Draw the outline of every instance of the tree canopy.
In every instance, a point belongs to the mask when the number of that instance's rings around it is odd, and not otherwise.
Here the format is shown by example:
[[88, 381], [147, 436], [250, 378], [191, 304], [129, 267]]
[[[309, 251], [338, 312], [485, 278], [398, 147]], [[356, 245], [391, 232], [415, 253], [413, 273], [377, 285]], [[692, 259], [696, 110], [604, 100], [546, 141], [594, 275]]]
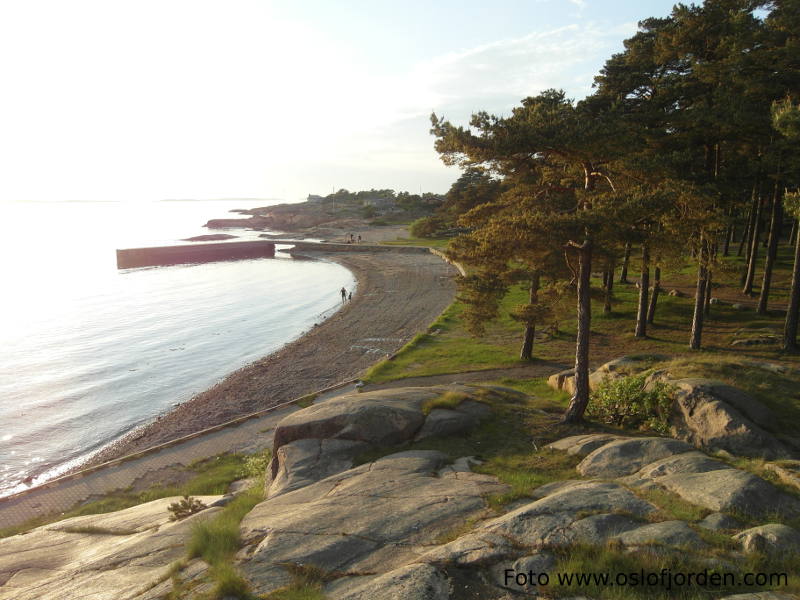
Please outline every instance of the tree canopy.
[[[689, 337], [690, 348], [701, 348], [704, 317], [709, 311], [714, 276], [738, 231], [746, 265], [742, 274], [744, 294], [752, 294], [762, 234], [767, 247], [758, 310], [766, 310], [777, 246], [782, 236], [784, 189], [797, 187], [798, 169], [796, 146], [800, 129], [796, 100], [800, 92], [800, 9], [787, 0], [706, 0], [701, 6], [677, 4], [669, 16], [640, 21], [638, 33], [624, 42], [624, 51], [609, 58], [594, 82], [594, 93], [577, 103], [560, 90], [548, 90], [524, 99], [505, 117], [482, 111], [473, 114], [467, 126], [455, 124], [434, 113], [430, 118], [435, 147], [443, 162], [465, 170], [449, 192], [438, 216], [441, 223], [464, 228], [449, 244], [448, 255], [471, 267], [459, 286], [469, 327], [479, 335], [485, 321], [496, 316], [499, 302], [511, 284], [525, 279], [530, 287], [530, 304], [515, 308], [515, 317], [526, 326], [521, 357], [530, 359], [534, 327], [550, 318], [552, 304], [571, 287], [577, 297], [575, 392], [564, 420], [580, 421], [589, 400], [588, 369], [593, 269], [601, 271], [609, 311], [616, 265], [626, 266], [632, 247], [641, 249], [640, 299], [634, 335], [644, 337], [655, 313], [661, 267], [677, 260], [693, 260], [697, 270], [695, 302]], [[655, 286], [650, 290], [650, 269], [655, 268]]]

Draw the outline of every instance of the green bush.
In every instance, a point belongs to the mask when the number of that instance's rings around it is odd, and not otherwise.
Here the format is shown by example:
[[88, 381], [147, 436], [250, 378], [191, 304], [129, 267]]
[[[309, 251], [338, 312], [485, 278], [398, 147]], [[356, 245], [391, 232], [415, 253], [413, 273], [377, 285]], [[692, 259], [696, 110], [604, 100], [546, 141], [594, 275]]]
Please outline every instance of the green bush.
[[419, 218], [411, 223], [409, 231], [412, 237], [423, 238], [433, 237], [443, 226], [441, 219], [434, 216]]
[[271, 458], [271, 450], [268, 449], [263, 451], [250, 455], [245, 458], [240, 471], [240, 476], [256, 478], [264, 476]]
[[673, 402], [673, 387], [662, 382], [654, 382], [647, 386], [645, 374], [604, 381], [596, 391], [592, 392], [587, 414], [592, 418], [607, 424], [632, 429], [649, 430], [664, 434], [669, 433], [669, 419]]

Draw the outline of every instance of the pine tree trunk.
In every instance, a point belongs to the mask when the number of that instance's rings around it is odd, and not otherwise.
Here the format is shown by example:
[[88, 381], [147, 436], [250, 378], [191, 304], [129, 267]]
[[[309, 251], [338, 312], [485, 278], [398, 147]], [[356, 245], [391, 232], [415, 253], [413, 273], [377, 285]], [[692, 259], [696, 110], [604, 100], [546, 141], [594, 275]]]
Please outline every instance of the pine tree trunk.
[[647, 314], [647, 321], [650, 325], [654, 323], [654, 317], [657, 305], [657, 302], [660, 291], [660, 282], [661, 272], [660, 267], [656, 266], [654, 272], [654, 283]]
[[[749, 247], [748, 242], [749, 241], [752, 229], [753, 212], [752, 208], [748, 209], [747, 218], [740, 242], [737, 252], [737, 256], [742, 256], [745, 246]], [[743, 273], [741, 286], [744, 282], [744, 273]]]
[[[521, 360], [531, 360], [532, 356], [535, 334], [535, 323], [530, 322], [526, 324], [523, 342], [520, 354]], [[538, 270], [534, 270], [531, 278], [529, 292], [529, 303], [535, 306], [538, 302], [538, 293], [540, 281], [540, 274]]]
[[771, 280], [773, 269], [777, 254], [777, 250], [782, 224], [782, 203], [780, 182], [776, 181], [773, 196], [772, 206], [770, 218], [770, 227], [768, 240], [768, 244], [761, 289], [757, 310], [757, 314], [762, 315], [767, 315], [768, 298], [771, 286]]
[[792, 225], [788, 241], [789, 246], [794, 245], [795, 241], [795, 236], [797, 235], [798, 223], [798, 219], [792, 219]]
[[790, 295], [785, 321], [783, 343], [783, 350], [786, 352], [797, 352], [798, 310], [800, 310], [800, 235], [796, 235], [795, 243], [794, 262], [792, 276]]
[[591, 315], [591, 305], [590, 284], [592, 257], [592, 248], [590, 240], [586, 240], [579, 250], [579, 258], [577, 284], [577, 327], [575, 373], [575, 392], [562, 419], [563, 423], [580, 423], [589, 401], [589, 350]]
[[690, 348], [696, 350], [700, 349], [701, 345], [702, 329], [703, 325], [707, 274], [707, 270], [705, 257], [706, 253], [705, 250], [706, 241], [701, 239], [701, 246], [699, 254], [698, 273], [695, 298], [693, 317], [690, 340]]
[[639, 298], [635, 331], [635, 337], [640, 338], [645, 338], [646, 334], [647, 316], [648, 304], [650, 261], [648, 244], [643, 244], [642, 248], [641, 271]]
[[604, 304], [603, 312], [606, 314], [611, 313], [612, 307], [614, 276], [615, 267], [613, 261], [609, 265], [606, 272], [606, 280]]
[[623, 261], [620, 274], [619, 283], [624, 284], [629, 284], [627, 277], [628, 273], [629, 262], [631, 250], [631, 244], [626, 242], [625, 247]]
[[710, 315], [710, 311], [712, 295], [712, 288], [713, 272], [711, 269], [707, 269], [707, 273], [705, 289], [704, 298], [704, 304], [703, 308], [705, 317]]
[[728, 226], [723, 244], [723, 256], [725, 257], [729, 256], [729, 249], [735, 232], [734, 225], [732, 224]]
[[755, 274], [755, 269], [758, 253], [759, 240], [761, 227], [761, 204], [760, 197], [757, 197], [757, 203], [755, 206], [755, 214], [753, 228], [753, 232], [751, 238], [748, 256], [747, 269], [742, 290], [743, 294], [748, 295], [752, 294], [753, 283]]
[[532, 360], [532, 356], [535, 332], [535, 324], [526, 324], [523, 341], [521, 349], [520, 356], [520, 360]]

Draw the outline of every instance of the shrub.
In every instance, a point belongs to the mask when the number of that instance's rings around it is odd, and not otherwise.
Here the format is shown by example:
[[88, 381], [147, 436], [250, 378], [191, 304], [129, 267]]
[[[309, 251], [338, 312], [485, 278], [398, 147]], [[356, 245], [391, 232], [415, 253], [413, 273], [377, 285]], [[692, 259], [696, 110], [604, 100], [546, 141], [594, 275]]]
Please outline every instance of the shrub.
[[168, 508], [169, 512], [171, 512], [170, 521], [176, 521], [186, 518], [208, 507], [201, 501], [188, 495], [184, 495], [181, 501], [170, 504]]
[[245, 458], [239, 474], [243, 477], [249, 477], [256, 478], [264, 476], [267, 470], [267, 467], [271, 459], [271, 452], [268, 448], [267, 450], [250, 455]]
[[425, 217], [415, 220], [410, 226], [409, 231], [412, 237], [421, 238], [433, 237], [437, 231], [442, 228], [441, 218], [432, 217]]
[[645, 374], [604, 381], [598, 389], [591, 394], [591, 400], [586, 412], [589, 416], [604, 423], [620, 427], [654, 431], [663, 434], [669, 432], [669, 421], [673, 400], [673, 387], [663, 382], [655, 382], [647, 386]]

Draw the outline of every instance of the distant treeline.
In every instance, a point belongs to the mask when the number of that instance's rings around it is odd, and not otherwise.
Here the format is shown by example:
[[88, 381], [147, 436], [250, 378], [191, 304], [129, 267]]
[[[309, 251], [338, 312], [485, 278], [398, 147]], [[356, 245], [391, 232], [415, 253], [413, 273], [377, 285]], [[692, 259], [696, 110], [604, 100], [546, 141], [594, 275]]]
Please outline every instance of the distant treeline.
[[372, 208], [378, 212], [384, 212], [388, 209], [394, 208], [400, 211], [413, 214], [429, 214], [444, 203], [444, 195], [426, 192], [421, 194], [412, 194], [406, 191], [397, 192], [392, 189], [374, 189], [352, 192], [346, 189], [341, 189], [324, 197], [325, 201], [337, 202], [345, 205], [362, 206], [366, 209]]

